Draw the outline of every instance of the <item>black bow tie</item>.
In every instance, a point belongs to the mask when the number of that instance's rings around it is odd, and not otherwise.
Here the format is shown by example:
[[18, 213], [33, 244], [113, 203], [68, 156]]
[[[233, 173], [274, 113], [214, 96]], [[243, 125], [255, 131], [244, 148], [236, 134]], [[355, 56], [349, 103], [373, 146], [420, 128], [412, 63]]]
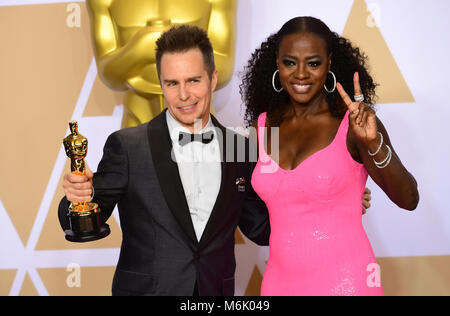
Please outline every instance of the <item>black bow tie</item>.
[[213, 131], [209, 131], [202, 134], [193, 134], [182, 132], [179, 133], [179, 144], [182, 146], [194, 141], [198, 141], [204, 143], [204, 144], [208, 144], [212, 141], [214, 136], [214, 132]]

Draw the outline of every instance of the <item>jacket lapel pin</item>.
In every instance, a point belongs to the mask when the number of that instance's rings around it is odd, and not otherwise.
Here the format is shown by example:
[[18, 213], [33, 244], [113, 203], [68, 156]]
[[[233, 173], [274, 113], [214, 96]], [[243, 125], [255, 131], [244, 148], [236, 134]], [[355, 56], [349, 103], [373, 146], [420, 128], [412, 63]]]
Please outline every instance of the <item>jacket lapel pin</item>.
[[241, 177], [236, 179], [236, 184], [238, 188], [238, 191], [241, 192], [245, 192], [245, 182], [246, 182], [245, 178]]

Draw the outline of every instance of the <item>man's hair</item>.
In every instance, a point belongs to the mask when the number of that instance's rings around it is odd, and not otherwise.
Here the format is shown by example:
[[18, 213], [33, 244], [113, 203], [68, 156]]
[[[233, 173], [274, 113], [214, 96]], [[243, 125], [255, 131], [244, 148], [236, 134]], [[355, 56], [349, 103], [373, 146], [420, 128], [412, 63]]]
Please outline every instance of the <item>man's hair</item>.
[[160, 38], [156, 42], [156, 61], [158, 76], [160, 76], [161, 70], [161, 60], [164, 53], [181, 53], [193, 49], [198, 48], [202, 53], [205, 67], [210, 79], [215, 69], [214, 54], [212, 45], [205, 31], [199, 27], [188, 25], [182, 25], [174, 27], [162, 34]]

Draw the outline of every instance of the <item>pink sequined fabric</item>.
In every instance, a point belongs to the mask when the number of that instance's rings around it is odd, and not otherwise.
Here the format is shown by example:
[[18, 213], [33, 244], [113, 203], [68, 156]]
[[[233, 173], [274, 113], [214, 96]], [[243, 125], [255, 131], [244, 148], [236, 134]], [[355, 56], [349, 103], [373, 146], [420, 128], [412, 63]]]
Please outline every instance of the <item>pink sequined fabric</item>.
[[310, 156], [293, 170], [283, 170], [265, 152], [264, 139], [266, 120], [266, 113], [261, 114], [258, 119], [259, 159], [252, 176], [252, 184], [255, 190], [268, 206], [271, 227], [270, 246], [270, 253], [262, 284], [261, 295], [383, 295], [382, 289], [372, 268], [376, 265], [376, 259], [362, 224], [362, 198], [368, 175], [363, 165], [355, 162], [347, 150], [346, 141], [349, 124], [347, 112], [342, 121], [335, 137], [331, 144]]

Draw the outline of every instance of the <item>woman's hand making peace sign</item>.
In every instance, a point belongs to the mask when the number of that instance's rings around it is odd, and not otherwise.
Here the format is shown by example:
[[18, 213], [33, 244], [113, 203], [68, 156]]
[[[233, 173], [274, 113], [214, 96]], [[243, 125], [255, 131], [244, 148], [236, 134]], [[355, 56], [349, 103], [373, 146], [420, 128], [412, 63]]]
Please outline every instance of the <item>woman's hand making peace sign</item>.
[[[419, 198], [416, 182], [414, 178], [406, 169], [401, 162], [394, 150], [386, 130], [381, 121], [377, 118], [373, 109], [362, 101], [353, 101], [346, 92], [340, 83], [337, 83], [337, 88], [341, 96], [349, 111], [349, 126], [357, 141], [356, 147], [358, 148], [359, 156], [373, 180], [380, 186], [394, 203], [405, 209], [412, 210], [416, 208]], [[353, 78], [355, 95], [357, 96], [362, 94], [359, 79], [359, 74], [355, 73]]]
[[[346, 92], [340, 83], [337, 83], [337, 88], [344, 102], [349, 110], [349, 124], [356, 137], [368, 148], [373, 146], [379, 144], [376, 116], [374, 110], [362, 101], [353, 101]], [[356, 71], [353, 78], [355, 95], [362, 95], [359, 79], [359, 75]]]

